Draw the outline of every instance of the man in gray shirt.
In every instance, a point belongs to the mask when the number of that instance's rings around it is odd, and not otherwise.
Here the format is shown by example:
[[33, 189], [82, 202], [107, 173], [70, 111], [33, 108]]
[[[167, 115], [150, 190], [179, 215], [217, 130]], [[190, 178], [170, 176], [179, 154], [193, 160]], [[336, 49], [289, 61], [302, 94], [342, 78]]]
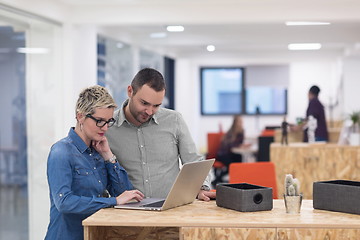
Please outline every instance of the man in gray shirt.
[[[180, 164], [179, 159], [183, 163], [203, 160], [203, 157], [197, 153], [196, 147], [192, 139], [189, 131], [180, 113], [172, 110], [160, 107], [165, 95], [165, 82], [161, 73], [154, 69], [146, 68], [139, 71], [135, 76], [131, 84], [127, 90], [128, 98], [118, 110], [113, 114], [116, 121], [115, 125], [109, 129], [106, 135], [113, 153], [116, 155], [117, 159], [126, 170], [134, 187], [144, 193], [145, 197], [153, 197], [162, 198], [166, 197], [179, 171]], [[198, 199], [208, 201], [212, 198], [215, 198], [216, 192], [209, 192], [210, 180], [208, 176], [198, 194]]]

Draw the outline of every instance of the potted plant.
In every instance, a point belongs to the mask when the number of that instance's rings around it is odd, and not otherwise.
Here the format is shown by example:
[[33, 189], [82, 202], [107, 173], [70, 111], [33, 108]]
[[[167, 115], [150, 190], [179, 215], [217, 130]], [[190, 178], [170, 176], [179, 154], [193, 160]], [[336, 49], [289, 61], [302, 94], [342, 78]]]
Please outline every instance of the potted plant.
[[350, 145], [360, 145], [360, 130], [359, 132], [360, 124], [360, 112], [358, 111], [353, 111], [349, 116], [351, 120], [352, 124], [351, 126], [351, 130], [349, 138], [349, 141]]
[[285, 193], [284, 194], [284, 198], [286, 210], [287, 213], [299, 213], [300, 211], [302, 199], [302, 195], [300, 192], [300, 184], [299, 180], [295, 178], [290, 174], [286, 174], [285, 179], [284, 189]]

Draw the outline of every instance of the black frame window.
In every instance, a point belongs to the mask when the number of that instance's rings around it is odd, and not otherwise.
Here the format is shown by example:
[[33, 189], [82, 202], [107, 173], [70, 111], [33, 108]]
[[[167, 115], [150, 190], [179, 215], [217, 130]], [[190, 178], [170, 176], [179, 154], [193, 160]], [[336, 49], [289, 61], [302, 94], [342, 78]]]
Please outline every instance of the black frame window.
[[200, 67], [201, 89], [201, 115], [227, 115], [242, 114], [244, 111], [244, 93], [245, 79], [244, 68], [240, 67]]

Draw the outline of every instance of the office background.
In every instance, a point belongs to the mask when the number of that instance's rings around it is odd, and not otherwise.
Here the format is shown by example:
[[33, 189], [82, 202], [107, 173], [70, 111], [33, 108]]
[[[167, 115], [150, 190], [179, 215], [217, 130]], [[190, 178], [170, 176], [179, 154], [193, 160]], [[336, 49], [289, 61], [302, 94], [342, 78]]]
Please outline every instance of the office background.
[[[2, 108], [1, 121], [1, 133], [8, 132], [7, 136], [12, 136], [12, 123], [6, 120], [5, 116], [25, 114], [27, 138], [26, 146], [28, 185], [28, 230], [29, 239], [42, 239], [46, 231], [49, 217], [49, 201], [46, 177], [46, 162], [49, 149], [52, 144], [66, 135], [70, 127], [75, 125], [74, 107], [77, 96], [82, 88], [98, 83], [97, 47], [99, 35], [130, 45], [133, 58], [127, 63], [132, 70], [127, 75], [132, 77], [142, 65], [139, 57], [142, 50], [150, 51], [162, 56], [168, 56], [175, 59], [175, 109], [182, 113], [200, 152], [204, 152], [206, 145], [206, 132], [218, 132], [220, 123], [225, 131], [230, 125], [232, 116], [202, 116], [200, 112], [200, 89], [199, 68], [205, 66], [244, 66], [250, 67], [287, 65], [289, 69], [288, 90], [288, 120], [292, 121], [305, 115], [308, 88], [315, 83], [321, 88], [320, 99], [327, 107], [335, 101], [339, 102], [333, 112], [334, 120], [342, 120], [352, 111], [359, 110], [358, 91], [360, 87], [360, 56], [358, 52], [359, 33], [353, 32], [353, 38], [357, 40], [351, 49], [343, 49], [337, 53], [324, 51], [314, 55], [285, 56], [280, 50], [278, 54], [268, 53], [261, 54], [261, 49], [252, 49], [257, 52], [253, 56], [248, 52], [241, 54], [233, 54], [227, 53], [210, 55], [206, 52], [200, 53], [193, 49], [188, 52], [165, 51], [141, 45], [141, 41], [132, 39], [131, 33], [125, 31], [127, 26], [155, 23], [176, 23], [201, 24], [219, 21], [223, 24], [255, 22], [261, 24], [267, 21], [275, 21], [274, 16], [279, 15], [278, 22], [290, 18], [323, 19], [331, 21], [330, 16], [346, 21], [359, 23], [359, 4], [354, 1], [341, 2], [341, 11], [334, 12], [326, 11], [327, 1], [318, 1], [312, 12], [299, 7], [297, 15], [295, 10], [288, 9], [288, 14], [280, 14], [281, 10], [280, 6], [288, 7], [283, 1], [257, 2], [261, 5], [254, 6], [245, 1], [228, 1], [220, 3], [208, 0], [209, 6], [202, 0], [198, 4], [187, 2], [166, 5], [163, 1], [126, 3], [117, 3], [110, 1], [100, 6], [95, 0], [83, 5], [80, 1], [5, 0], [0, 2], [0, 16], [1, 26], [12, 26], [15, 32], [23, 32], [23, 46], [50, 49], [46, 54], [26, 54], [23, 60], [15, 60], [9, 57], [1, 58], [0, 73], [16, 66], [22, 61], [27, 62], [22, 70], [25, 83], [24, 94], [24, 108]], [[247, 135], [255, 137], [266, 125], [279, 125], [283, 116], [262, 116], [257, 121], [255, 116], [244, 116], [244, 122]], [[1, 103], [11, 91], [18, 88], [17, 79], [1, 74], [1, 84], [7, 88], [1, 87]], [[1, 138], [2, 147], [9, 145], [13, 142], [11, 138]], [[113, 24], [119, 23], [124, 31], [117, 31]], [[276, 81], [269, 76], [268, 82]], [[175, 14], [164, 14], [168, 12]], [[19, 202], [18, 207], [23, 203]]]

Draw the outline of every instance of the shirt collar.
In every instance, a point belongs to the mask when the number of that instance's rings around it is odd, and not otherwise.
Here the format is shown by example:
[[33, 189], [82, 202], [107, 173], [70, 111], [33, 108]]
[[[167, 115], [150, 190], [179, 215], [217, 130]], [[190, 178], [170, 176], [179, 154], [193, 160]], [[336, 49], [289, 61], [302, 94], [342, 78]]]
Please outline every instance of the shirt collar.
[[[131, 125], [133, 125], [126, 119], [125, 115], [124, 108], [128, 105], [129, 99], [128, 99], [124, 101], [121, 107], [118, 111], [115, 112], [114, 117], [117, 121], [115, 125], [118, 127], [119, 127], [124, 123], [122, 122], [126, 122]], [[159, 124], [158, 121], [158, 110], [149, 121], [149, 122], [145, 123], [141, 125], [141, 126], [149, 124], [150, 121], [151, 122], [152, 121], [157, 124]]]
[[70, 128], [68, 136], [73, 142], [73, 143], [81, 153], [83, 153], [89, 148], [85, 143], [75, 131], [74, 128]]

